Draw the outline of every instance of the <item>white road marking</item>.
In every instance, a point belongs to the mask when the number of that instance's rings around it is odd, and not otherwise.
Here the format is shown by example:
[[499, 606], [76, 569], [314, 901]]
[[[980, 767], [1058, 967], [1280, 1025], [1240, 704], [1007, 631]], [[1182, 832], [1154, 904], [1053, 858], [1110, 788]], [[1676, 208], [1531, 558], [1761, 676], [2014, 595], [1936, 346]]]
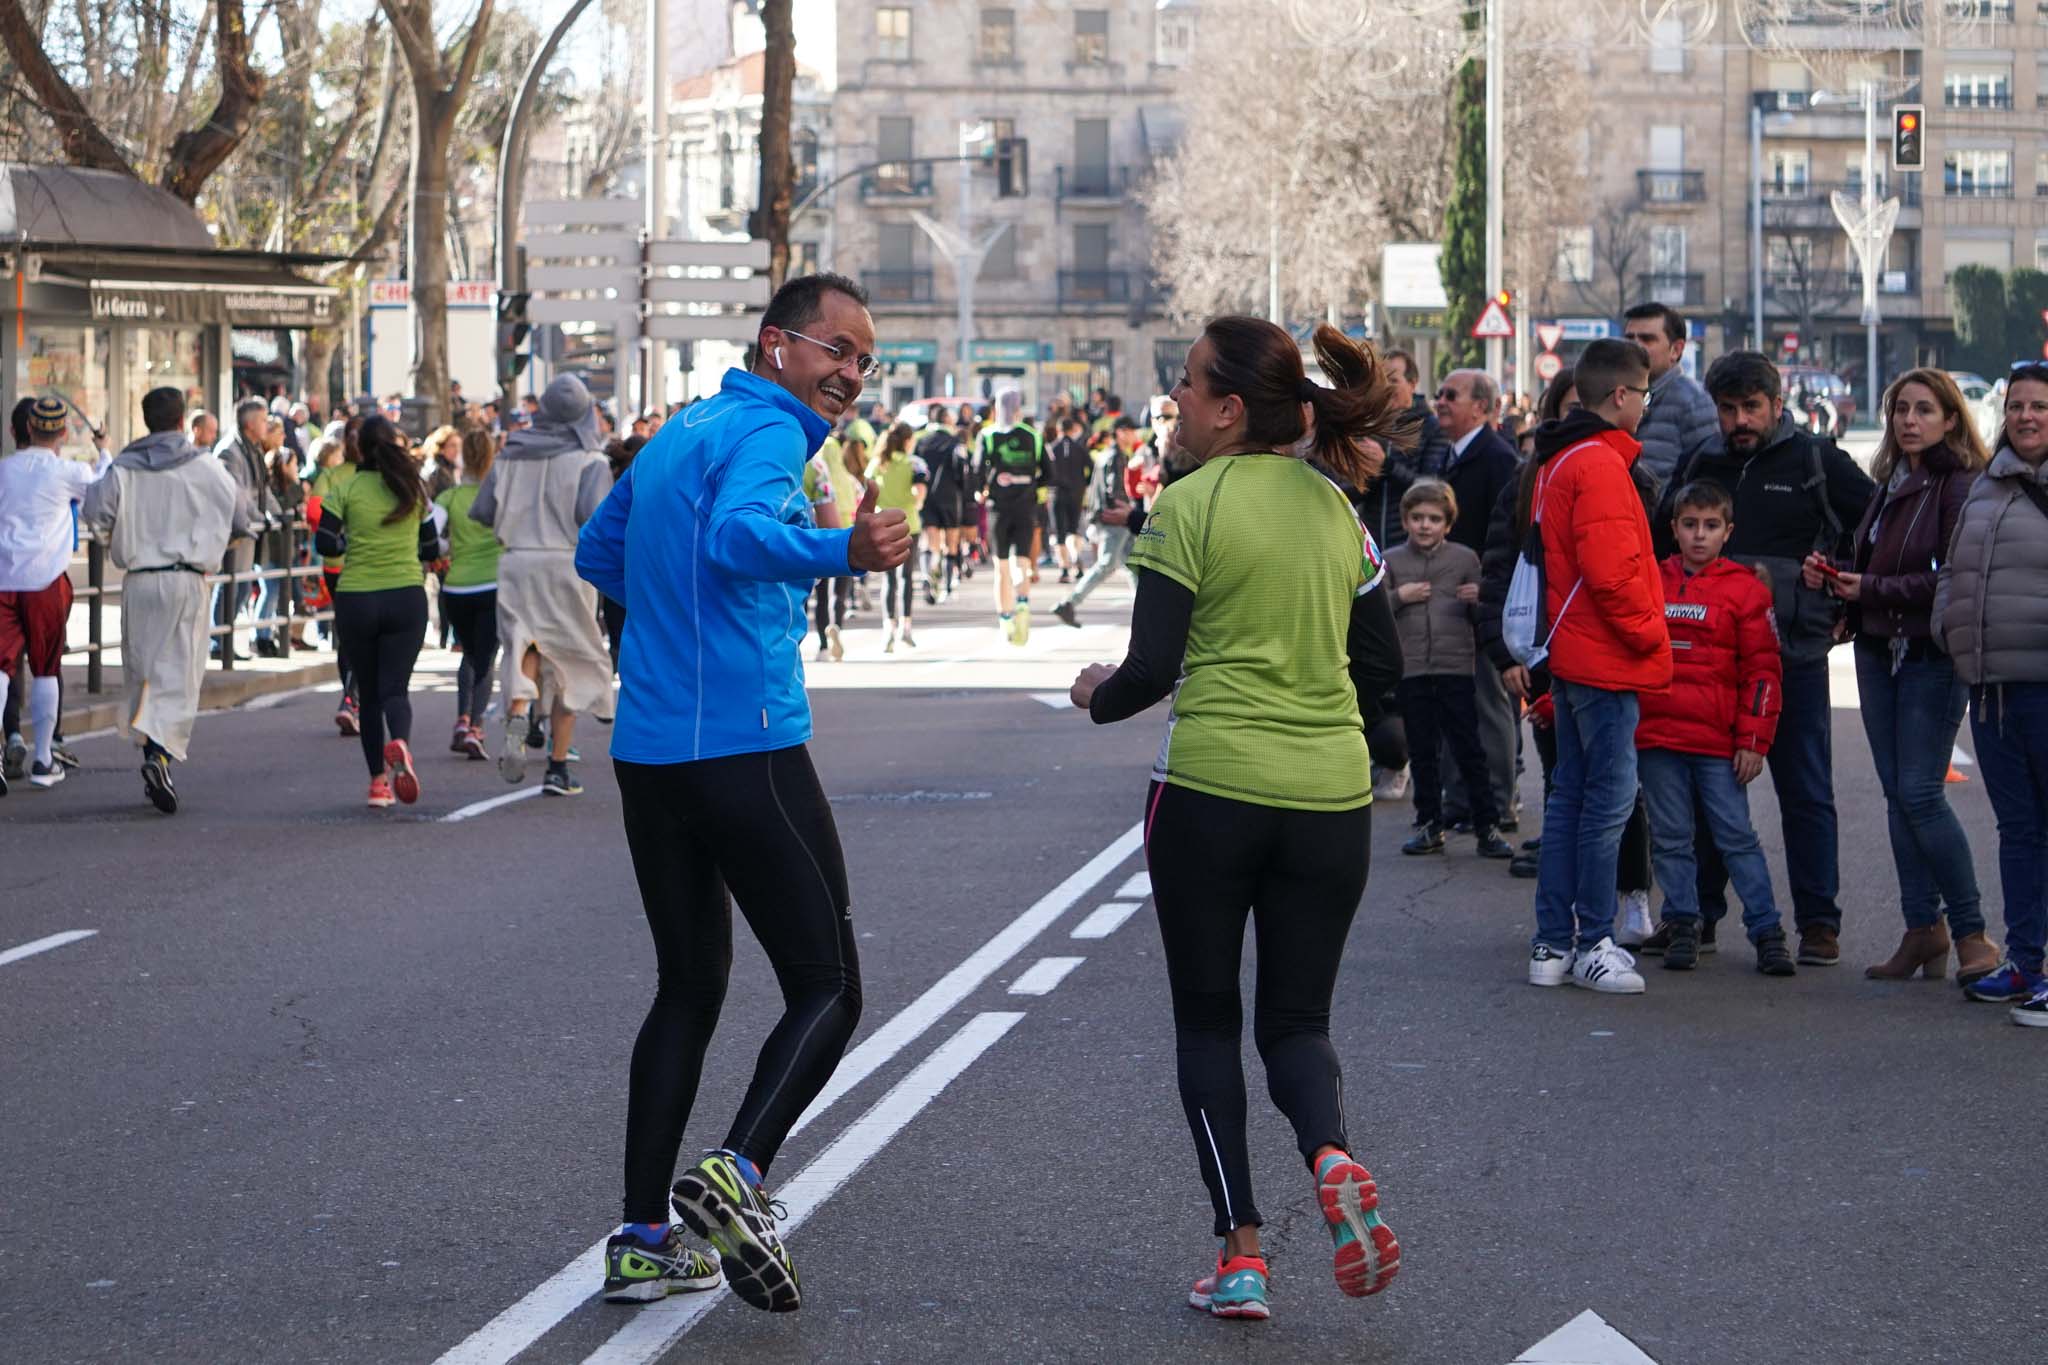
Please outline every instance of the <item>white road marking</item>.
[[440, 817], [441, 822], [458, 822], [474, 818], [497, 808], [542, 795], [543, 788], [538, 784], [518, 789], [500, 796], [469, 804]]
[[1050, 993], [1077, 967], [1086, 960], [1081, 957], [1046, 957], [1040, 959], [1012, 982], [1007, 991], [1011, 995], [1042, 996]]
[[97, 930], [73, 930], [58, 933], [0, 952], [0, 966], [97, 935]]
[[[866, 1080], [1011, 960], [1125, 860], [1142, 843], [1142, 824], [1134, 825], [1005, 927], [846, 1055], [825, 1088], [792, 1126], [792, 1134], [806, 1127], [839, 1098]], [[530, 1346], [593, 1295], [591, 1285], [602, 1282], [605, 1239], [600, 1239], [560, 1270], [439, 1359], [439, 1365], [502, 1365]]]
[[1951, 765], [1958, 767], [1974, 766], [1974, 758], [1958, 744], [1952, 746]]
[[1655, 1361], [1592, 1310], [1588, 1309], [1517, 1357], [1510, 1365], [1658, 1365]]
[[[892, 1088], [786, 1184], [773, 1189], [789, 1212], [780, 1229], [785, 1235], [810, 1216], [995, 1043], [1025, 1017], [1020, 1011], [979, 1013]], [[716, 1307], [729, 1291], [722, 1289], [668, 1299], [637, 1310], [629, 1323], [586, 1359], [586, 1365], [638, 1365], [658, 1359], [676, 1340]]]
[[1143, 900], [1151, 895], [1151, 884], [1149, 871], [1140, 871], [1132, 876], [1121, 886], [1116, 894], [1121, 899], [1134, 899]]
[[1100, 906], [1081, 921], [1071, 932], [1071, 937], [1077, 939], [1104, 939], [1122, 926], [1139, 908], [1139, 903], [1132, 901], [1111, 901]]
[[1034, 692], [1030, 694], [1033, 699], [1055, 710], [1073, 709], [1071, 697], [1067, 692]]

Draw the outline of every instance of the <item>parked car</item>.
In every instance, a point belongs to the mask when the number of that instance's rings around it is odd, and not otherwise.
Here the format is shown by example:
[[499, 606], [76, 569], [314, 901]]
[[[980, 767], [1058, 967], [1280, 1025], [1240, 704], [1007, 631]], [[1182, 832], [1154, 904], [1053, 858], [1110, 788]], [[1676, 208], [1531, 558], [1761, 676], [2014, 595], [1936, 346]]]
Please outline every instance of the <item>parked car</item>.
[[1856, 406], [1853, 391], [1848, 381], [1835, 372], [1816, 366], [1780, 365], [1780, 372], [1788, 407], [1796, 421], [1815, 433], [1838, 439], [1853, 422]]
[[942, 408], [955, 415], [963, 400], [957, 397], [945, 397], [941, 396], [916, 399], [899, 406], [893, 420], [905, 423], [919, 430], [930, 424], [932, 409]]
[[1995, 439], [2000, 426], [2003, 395], [2003, 381], [1995, 385], [1974, 372], [1948, 371], [1949, 377], [1956, 382], [1981, 439], [1988, 445]]

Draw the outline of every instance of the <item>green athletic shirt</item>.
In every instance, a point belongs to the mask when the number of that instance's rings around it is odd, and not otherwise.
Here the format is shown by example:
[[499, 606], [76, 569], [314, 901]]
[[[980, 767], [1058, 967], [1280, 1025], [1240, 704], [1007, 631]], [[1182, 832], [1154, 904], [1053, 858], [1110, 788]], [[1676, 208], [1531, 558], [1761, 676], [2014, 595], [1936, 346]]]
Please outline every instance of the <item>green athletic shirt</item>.
[[470, 519], [469, 510], [480, 488], [480, 482], [466, 479], [446, 490], [434, 501], [447, 512], [447, 537], [450, 547], [448, 572], [443, 581], [444, 586], [454, 588], [477, 587], [494, 583], [502, 549], [493, 529]]
[[914, 487], [928, 483], [928, 476], [922, 461], [907, 453], [900, 453], [886, 464], [878, 459], [870, 462], [865, 476], [868, 481], [879, 484], [876, 501], [877, 509], [900, 509], [906, 513], [908, 531], [913, 537], [921, 532], [921, 519], [913, 491]]
[[345, 526], [347, 536], [346, 565], [335, 585], [336, 591], [364, 592], [423, 585], [424, 577], [419, 557], [420, 539], [419, 523], [426, 516], [427, 504], [422, 500], [412, 515], [387, 524], [384, 519], [397, 507], [397, 500], [380, 476], [374, 474], [339, 483], [323, 503], [323, 514], [331, 509]]
[[1353, 599], [1376, 584], [1381, 571], [1352, 508], [1333, 483], [1298, 458], [1267, 453], [1218, 457], [1161, 490], [1129, 556], [1132, 566], [1165, 575], [1195, 593], [1182, 671], [1154, 779], [1250, 804], [1305, 810], [1349, 810], [1371, 803], [1370, 761], [1348, 663], [1347, 639]]
[[[342, 461], [334, 465], [321, 468], [313, 480], [311, 495], [322, 499], [323, 508], [334, 495], [335, 489], [359, 473], [359, 467], [347, 461]], [[345, 565], [345, 557], [338, 556], [322, 557], [323, 570], [341, 571]]]

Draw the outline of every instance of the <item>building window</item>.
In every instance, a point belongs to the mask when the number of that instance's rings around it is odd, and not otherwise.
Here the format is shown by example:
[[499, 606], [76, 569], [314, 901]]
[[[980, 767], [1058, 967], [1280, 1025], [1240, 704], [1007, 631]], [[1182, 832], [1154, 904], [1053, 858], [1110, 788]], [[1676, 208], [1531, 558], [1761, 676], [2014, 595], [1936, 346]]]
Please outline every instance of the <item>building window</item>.
[[1074, 269], [1084, 272], [1105, 272], [1109, 269], [1110, 246], [1110, 227], [1106, 224], [1077, 224], [1074, 228]]
[[1810, 175], [1810, 153], [1803, 149], [1790, 150], [1774, 149], [1768, 152], [1763, 192], [1768, 196], [1802, 198], [1807, 194]]
[[907, 192], [912, 179], [913, 168], [909, 163], [914, 154], [914, 120], [905, 116], [885, 116], [878, 119], [876, 149], [877, 168], [875, 174], [877, 184], [898, 193]]
[[1013, 223], [988, 248], [979, 273], [981, 279], [997, 281], [1015, 280], [1019, 275], [1017, 245], [1018, 225]]
[[[1863, 173], [1863, 155], [1860, 150], [1845, 152], [1844, 184], [1850, 193], [1860, 193], [1862, 189]], [[1888, 170], [1883, 150], [1881, 146], [1874, 160], [1873, 196], [1882, 199], [1889, 193]]]
[[1650, 235], [1650, 267], [1653, 274], [1664, 276], [1682, 275], [1686, 272], [1687, 254], [1686, 231], [1685, 227], [1660, 225], [1652, 228]]
[[2048, 236], [2035, 240], [2035, 269], [2043, 271], [2048, 271]]
[[1074, 62], [1079, 65], [1105, 65], [1109, 58], [1108, 32], [1109, 28], [1109, 12], [1101, 9], [1075, 10], [1075, 45]]
[[789, 250], [790, 254], [787, 277], [793, 278], [801, 275], [817, 273], [820, 269], [820, 243], [813, 241], [790, 242]]
[[1083, 118], [1074, 120], [1075, 161], [1070, 192], [1077, 194], [1107, 195], [1111, 192], [1110, 127], [1108, 119]]
[[1649, 70], [1654, 73], [1682, 73], [1685, 69], [1685, 43], [1683, 18], [1668, 16], [1658, 20], [1652, 28], [1650, 39]]
[[1016, 59], [1015, 11], [1009, 8], [983, 8], [980, 17], [979, 62], [991, 64], [1013, 64]]
[[793, 170], [793, 202], [802, 198], [817, 186], [819, 171], [819, 143], [817, 131], [811, 129], [801, 129], [793, 136], [791, 147]]
[[1766, 87], [1776, 95], [1777, 108], [1782, 109], [1803, 108], [1808, 104], [1811, 77], [1806, 67], [1797, 61], [1770, 61], [1766, 68]]
[[1185, 67], [1191, 59], [1194, 37], [1192, 16], [1185, 12], [1163, 9], [1157, 12], [1155, 20], [1155, 60], [1159, 66], [1174, 68]]
[[1943, 86], [1945, 105], [1950, 108], [2010, 108], [2012, 103], [2010, 68], [1985, 67], [1981, 68], [1952, 68], [1945, 74]]
[[2035, 192], [2037, 196], [2048, 195], [2048, 150], [2037, 151], [2035, 177]]
[[1766, 277], [1772, 285], [1779, 288], [1798, 287], [1811, 278], [1813, 240], [1808, 237], [1773, 237], [1766, 242]]
[[915, 249], [919, 230], [914, 223], [882, 223], [877, 226], [879, 268], [885, 272], [907, 272], [916, 268]]
[[912, 11], [906, 7], [883, 7], [876, 10], [877, 59], [886, 62], [908, 62], [912, 60], [911, 40], [912, 30]]
[[1944, 190], [1947, 195], [1962, 197], [2008, 197], [2012, 191], [2011, 151], [2000, 149], [1958, 149], [1944, 154]]
[[1960, 20], [1975, 18], [2010, 22], [2014, 19], [2015, 9], [2014, 0], [1946, 0], [1946, 8], [1950, 18]]
[[1648, 132], [1648, 146], [1649, 168], [1653, 170], [1674, 171], [1684, 169], [1684, 128], [1680, 125], [1650, 125]]
[[735, 148], [730, 134], [721, 134], [719, 141], [719, 182], [718, 201], [720, 209], [730, 211], [735, 207]]
[[980, 142], [968, 144], [971, 152], [984, 158], [993, 158], [1001, 141], [1015, 137], [1015, 120], [1010, 118], [983, 117], [979, 122], [986, 135]]
[[1591, 283], [1594, 275], [1593, 232], [1590, 227], [1569, 227], [1558, 229], [1556, 274], [1559, 281], [1567, 283]]

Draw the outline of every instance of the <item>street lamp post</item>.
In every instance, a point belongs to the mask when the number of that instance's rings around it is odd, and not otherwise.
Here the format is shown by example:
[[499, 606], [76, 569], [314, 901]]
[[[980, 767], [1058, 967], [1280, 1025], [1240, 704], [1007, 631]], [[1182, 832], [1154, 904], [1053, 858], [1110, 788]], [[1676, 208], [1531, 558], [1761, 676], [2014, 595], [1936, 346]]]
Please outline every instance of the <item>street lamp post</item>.
[[[1485, 67], [1486, 181], [1485, 256], [1486, 291], [1489, 299], [1497, 299], [1503, 288], [1503, 200], [1504, 186], [1501, 102], [1501, 83], [1503, 58], [1501, 0], [1486, 0], [1484, 18]], [[1486, 341], [1486, 367], [1498, 390], [1503, 387], [1503, 342], [1497, 337]]]

